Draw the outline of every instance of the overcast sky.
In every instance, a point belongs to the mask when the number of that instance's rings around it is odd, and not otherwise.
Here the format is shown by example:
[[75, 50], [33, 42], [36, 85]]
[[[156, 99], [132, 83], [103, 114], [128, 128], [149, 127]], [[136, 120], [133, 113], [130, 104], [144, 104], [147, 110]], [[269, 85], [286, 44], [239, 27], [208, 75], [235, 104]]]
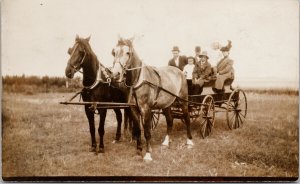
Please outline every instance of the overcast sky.
[[1, 63], [2, 75], [33, 75], [64, 76], [64, 70], [69, 57], [66, 50], [74, 44], [76, 33], [81, 37], [87, 37], [91, 35], [90, 45], [102, 63], [107, 66], [112, 66], [111, 50], [117, 43], [118, 35], [125, 37], [135, 36], [134, 46], [140, 57], [148, 64], [156, 66], [167, 65], [168, 61], [172, 56], [171, 50], [174, 45], [180, 46], [181, 54], [189, 56], [194, 54], [194, 48], [197, 44], [204, 50], [208, 51], [212, 65], [217, 63], [219, 53], [211, 48], [212, 42], [219, 42], [225, 46], [228, 39], [232, 40], [231, 56], [234, 61], [234, 65], [237, 80], [251, 80], [272, 81], [277, 80], [281, 83], [292, 82], [297, 86], [299, 79], [299, 7], [298, 0], [150, 0], [33, 0], [2, 0], [1, 7]]

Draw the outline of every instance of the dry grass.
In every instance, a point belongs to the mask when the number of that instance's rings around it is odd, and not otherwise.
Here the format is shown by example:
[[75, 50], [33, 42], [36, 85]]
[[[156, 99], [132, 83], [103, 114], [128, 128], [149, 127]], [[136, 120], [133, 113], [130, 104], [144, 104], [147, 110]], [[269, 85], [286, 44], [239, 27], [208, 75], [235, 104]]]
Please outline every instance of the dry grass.
[[212, 135], [206, 139], [202, 139], [198, 133], [200, 126], [196, 123], [192, 124], [195, 147], [191, 149], [185, 148], [186, 133], [184, 125], [179, 121], [175, 120], [172, 138], [173, 141], [168, 149], [164, 149], [160, 146], [166, 130], [165, 119], [161, 118], [158, 126], [152, 133], [153, 163], [144, 163], [141, 156], [136, 156], [135, 143], [130, 143], [124, 136], [122, 143], [112, 144], [116, 129], [115, 115], [109, 110], [106, 123], [105, 145], [106, 153], [97, 155], [89, 152], [90, 140], [89, 130], [83, 107], [79, 106], [61, 106], [57, 103], [71, 96], [71, 94], [56, 93], [27, 95], [4, 93], [2, 100], [2, 177], [37, 176], [198, 176], [233, 176], [268, 177], [298, 177], [298, 168], [299, 164], [298, 157], [299, 150], [298, 135], [298, 97], [289, 95], [272, 95], [248, 93], [248, 122], [241, 128], [233, 131], [228, 129], [225, 119], [225, 114], [218, 113]]

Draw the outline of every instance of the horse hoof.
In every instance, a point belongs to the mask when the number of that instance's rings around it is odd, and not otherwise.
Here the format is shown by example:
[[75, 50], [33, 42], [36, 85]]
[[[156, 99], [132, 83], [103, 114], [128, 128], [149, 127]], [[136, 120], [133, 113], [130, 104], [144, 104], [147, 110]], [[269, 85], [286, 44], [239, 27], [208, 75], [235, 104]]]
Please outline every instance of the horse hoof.
[[193, 147], [193, 145], [188, 145], [187, 147], [188, 149], [192, 149]]
[[152, 161], [151, 154], [150, 153], [146, 153], [143, 159], [145, 162], [151, 162]]
[[116, 139], [112, 141], [112, 144], [120, 143], [122, 141], [120, 139]]
[[163, 142], [162, 145], [164, 147], [169, 147], [169, 143], [167, 143]]
[[96, 152], [97, 151], [96, 147], [90, 147], [89, 151], [92, 152]]
[[104, 151], [105, 153], [104, 148], [99, 148], [99, 152], [98, 150], [99, 153], [104, 153]]
[[187, 139], [187, 144], [186, 142], [187, 146], [188, 150], [189, 149], [193, 148], [194, 144], [192, 140], [191, 139]]

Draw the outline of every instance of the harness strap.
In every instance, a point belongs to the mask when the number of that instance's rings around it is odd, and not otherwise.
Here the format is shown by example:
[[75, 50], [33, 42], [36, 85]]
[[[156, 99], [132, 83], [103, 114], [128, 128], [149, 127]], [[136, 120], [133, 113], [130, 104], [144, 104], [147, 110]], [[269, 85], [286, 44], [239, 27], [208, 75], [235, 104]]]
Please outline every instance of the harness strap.
[[157, 100], [159, 95], [160, 89], [161, 91], [161, 85], [162, 87], [161, 82], [161, 78], [157, 70], [154, 69], [156, 68], [152, 68], [154, 72], [157, 76], [159, 81], [159, 84], [156, 89], [156, 96], [154, 100], [154, 107], [157, 103]]
[[[99, 68], [98, 68], [95, 82], [90, 86], [84, 87], [86, 89], [90, 89], [90, 90], [95, 88], [99, 83], [108, 83], [110, 86], [111, 80], [106, 71], [107, 68], [99, 62], [100, 66], [99, 64]], [[106, 79], [106, 81], [102, 80], [101, 76], [101, 72], [103, 73]]]
[[178, 96], [166, 89], [160, 86], [158, 86], [155, 84], [153, 84], [153, 83], [146, 80], [144, 80], [139, 86], [133, 89], [134, 91], [141, 87], [142, 85], [147, 84], [153, 87], [159, 88], [160, 90], [165, 92], [172, 96], [176, 97], [176, 99], [184, 102], [188, 102], [189, 104], [200, 105], [198, 106], [202, 105], [206, 105], [205, 104], [192, 101], [184, 99]]

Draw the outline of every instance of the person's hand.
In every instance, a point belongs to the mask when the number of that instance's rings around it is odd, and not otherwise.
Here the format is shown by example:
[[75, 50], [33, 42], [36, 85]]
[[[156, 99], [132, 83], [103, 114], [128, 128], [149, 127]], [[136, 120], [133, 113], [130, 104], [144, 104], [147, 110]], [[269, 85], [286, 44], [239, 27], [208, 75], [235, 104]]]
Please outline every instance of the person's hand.
[[198, 80], [199, 79], [193, 78], [192, 81], [193, 84], [196, 84]]

